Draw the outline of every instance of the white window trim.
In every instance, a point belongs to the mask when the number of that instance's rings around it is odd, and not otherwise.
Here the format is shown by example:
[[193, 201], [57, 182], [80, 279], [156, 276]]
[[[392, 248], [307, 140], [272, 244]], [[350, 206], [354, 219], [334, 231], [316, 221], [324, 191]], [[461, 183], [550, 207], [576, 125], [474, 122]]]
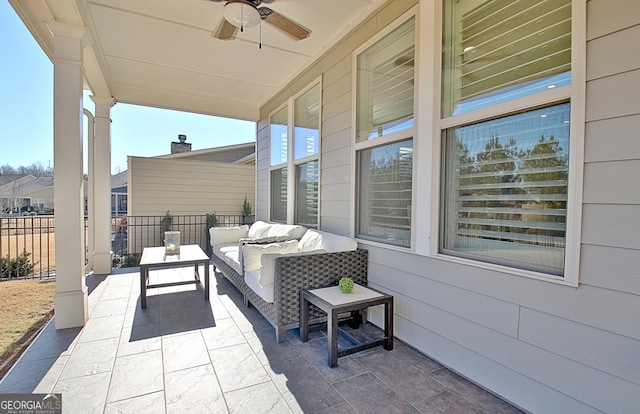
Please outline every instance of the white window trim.
[[[416, 210], [418, 205], [416, 195], [419, 191], [417, 166], [423, 164], [416, 155], [420, 154], [418, 138], [420, 130], [418, 126], [420, 117], [419, 108], [419, 63], [414, 68], [414, 97], [413, 128], [373, 139], [357, 142], [358, 127], [357, 116], [358, 56], [411, 18], [415, 18], [415, 41], [414, 46], [415, 62], [420, 62], [421, 51], [419, 45], [421, 37], [420, 24], [421, 20], [420, 5], [416, 5], [404, 13], [352, 52], [352, 116], [351, 123], [352, 127], [351, 144], [351, 168], [350, 193], [352, 198], [349, 218], [350, 236], [363, 245], [370, 245], [403, 252], [414, 251], [417, 243], [417, 232], [416, 220], [419, 215]], [[383, 242], [369, 239], [362, 239], [357, 236], [358, 188], [357, 183], [358, 178], [357, 159], [358, 151], [369, 148], [381, 146], [402, 140], [403, 139], [412, 139], [413, 150], [412, 185], [413, 194], [411, 208], [411, 238], [409, 247], [388, 244]]]
[[[442, 128], [482, 118], [482, 110], [450, 117], [444, 122], [440, 122], [441, 78], [441, 24], [442, 6], [441, 1], [421, 2], [420, 14], [425, 25], [420, 27], [420, 46], [419, 77], [426, 80], [433, 79], [433, 83], [427, 82], [421, 83], [418, 101], [423, 103], [420, 114], [422, 121], [419, 125], [418, 134], [431, 151], [431, 166], [418, 163], [418, 178], [424, 185], [418, 188], [416, 196], [420, 205], [431, 206], [429, 226], [419, 216], [414, 223], [416, 228], [429, 230], [419, 234], [416, 243], [416, 252], [443, 260], [519, 276], [575, 287], [579, 284], [579, 269], [581, 241], [585, 130], [586, 50], [586, 0], [572, 0], [572, 85], [536, 95], [535, 102], [550, 104], [567, 98], [571, 98], [571, 110], [567, 220], [564, 273], [563, 277], [451, 256], [439, 253], [441, 208], [440, 204], [442, 163]], [[491, 107], [493, 112], [497, 109], [507, 113], [522, 108], [530, 108], [529, 104], [534, 101], [530, 96]], [[426, 153], [420, 152], [417, 159], [430, 159]]]
[[[268, 216], [270, 220], [272, 216], [271, 205], [271, 191], [272, 187], [271, 176], [271, 171], [287, 168], [287, 199], [286, 224], [293, 224], [295, 219], [296, 183], [296, 166], [312, 161], [317, 160], [319, 173], [318, 176], [318, 223], [317, 225], [320, 229], [321, 211], [321, 193], [322, 189], [321, 180], [322, 131], [322, 111], [323, 105], [322, 101], [323, 89], [322, 75], [312, 81], [304, 88], [294, 95], [290, 97], [269, 114], [267, 149], [268, 159]], [[318, 153], [295, 160], [295, 138], [294, 134], [295, 122], [295, 100], [311, 89], [318, 84], [320, 90], [319, 99], [319, 132]], [[287, 123], [287, 162], [271, 166], [271, 117], [276, 113], [283, 109], [287, 105], [288, 116]]]

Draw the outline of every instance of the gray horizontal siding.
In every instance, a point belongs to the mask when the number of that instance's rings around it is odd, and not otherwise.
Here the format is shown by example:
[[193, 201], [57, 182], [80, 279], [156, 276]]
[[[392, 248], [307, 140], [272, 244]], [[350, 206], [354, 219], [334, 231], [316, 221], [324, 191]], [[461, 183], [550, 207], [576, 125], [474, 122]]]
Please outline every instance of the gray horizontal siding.
[[640, 361], [637, 357], [640, 353], [640, 341], [621, 335], [615, 335], [608, 332], [579, 323], [569, 323], [564, 319], [545, 313], [523, 308], [521, 312], [521, 327], [519, 333], [519, 339], [558, 355], [636, 384], [640, 384]]
[[584, 203], [629, 204], [640, 204], [640, 177], [637, 175], [640, 170], [640, 159], [630, 160], [611, 162], [588, 163], [585, 165], [584, 178], [586, 184], [583, 199]]
[[[640, 67], [640, 53], [634, 53], [640, 43], [640, 25], [636, 25], [604, 37], [597, 38], [588, 43], [587, 56], [587, 79], [591, 80], [629, 71], [632, 71]], [[619, 53], [623, 49], [628, 53]]]
[[[620, 31], [630, 27], [638, 25], [640, 21], [640, 3], [636, 0], [592, 0], [587, 2], [587, 39], [591, 40]], [[638, 48], [636, 43], [633, 47]]]
[[591, 81], [587, 83], [587, 89], [586, 94], [588, 98], [586, 108], [586, 117], [587, 121], [591, 121], [631, 115], [636, 115], [640, 113], [640, 101], [637, 89], [629, 87], [629, 85], [640, 85], [640, 69], [631, 71]]
[[634, 115], [590, 122], [586, 124], [585, 133], [585, 161], [590, 162], [640, 159], [640, 139], [630, 139], [630, 137], [636, 137], [634, 131], [640, 131], [640, 115]]
[[[640, 254], [639, 250], [585, 244], [582, 246], [580, 282], [583, 284], [617, 291], [640, 296]], [[615, 268], [615, 272], [611, 270]]]
[[257, 122], [256, 166], [256, 206], [255, 211], [256, 219], [269, 221], [269, 206], [268, 202], [269, 196], [269, 172], [268, 167], [269, 163], [268, 122], [267, 118]]
[[[640, 250], [640, 205], [612, 205], [588, 204], [583, 207], [583, 230], [582, 234], [583, 242], [589, 244], [612, 247], [616, 247]], [[611, 263], [612, 267], [611, 270], [616, 271], [615, 263]]]

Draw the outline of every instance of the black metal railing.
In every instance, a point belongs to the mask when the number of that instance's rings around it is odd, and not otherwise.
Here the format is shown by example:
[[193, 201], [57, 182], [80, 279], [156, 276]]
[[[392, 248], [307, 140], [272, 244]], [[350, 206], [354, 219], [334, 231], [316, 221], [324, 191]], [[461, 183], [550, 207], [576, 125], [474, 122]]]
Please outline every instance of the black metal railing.
[[[206, 253], [211, 254], [208, 229], [213, 226], [234, 226], [253, 223], [255, 216], [206, 214], [208, 215], [172, 215], [169, 223], [166, 216], [121, 216], [111, 218], [111, 241], [114, 267], [125, 267], [138, 266], [144, 247], [163, 246], [164, 231], [180, 231], [180, 244], [198, 244]], [[38, 279], [55, 277], [55, 216], [26, 216], [24, 217], [0, 217], [0, 281], [15, 279]], [[88, 239], [87, 218], [84, 219], [85, 243]]]
[[180, 231], [180, 245], [197, 244], [206, 252], [210, 254], [209, 234], [208, 229], [213, 226], [234, 226], [253, 223], [255, 216], [206, 214], [206, 215], [142, 216], [133, 216], [123, 217], [112, 221], [112, 239], [113, 267], [125, 267], [138, 266], [140, 258], [145, 247], [164, 246], [164, 231]]
[[55, 221], [53, 216], [25, 216], [23, 217], [0, 217], [0, 280], [35, 278], [47, 278], [52, 276], [55, 268]]

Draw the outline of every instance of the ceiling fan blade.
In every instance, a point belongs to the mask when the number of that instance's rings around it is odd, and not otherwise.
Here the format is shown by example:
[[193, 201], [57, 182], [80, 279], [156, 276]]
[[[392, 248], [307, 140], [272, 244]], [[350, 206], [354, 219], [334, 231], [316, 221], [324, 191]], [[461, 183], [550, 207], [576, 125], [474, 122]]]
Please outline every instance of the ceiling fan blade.
[[267, 7], [262, 7], [258, 9], [261, 15], [262, 19], [295, 40], [301, 40], [309, 37], [311, 31], [303, 26], [277, 12]]
[[230, 23], [223, 17], [222, 17], [217, 26], [212, 33], [212, 36], [218, 39], [225, 40], [234, 40], [238, 31], [238, 27]]

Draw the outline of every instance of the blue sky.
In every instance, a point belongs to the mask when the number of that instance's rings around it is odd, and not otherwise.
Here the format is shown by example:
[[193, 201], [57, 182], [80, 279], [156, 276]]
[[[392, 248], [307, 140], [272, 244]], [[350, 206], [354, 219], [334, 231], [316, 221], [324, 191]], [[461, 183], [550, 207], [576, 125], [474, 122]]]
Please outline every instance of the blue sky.
[[[0, 165], [8, 164], [14, 167], [40, 162], [46, 166], [53, 165], [53, 66], [7, 1], [0, 1]], [[111, 110], [112, 127], [111, 131], [112, 145], [112, 174], [127, 169], [127, 155], [142, 156], [154, 156], [170, 153], [170, 141], [177, 141], [178, 134], [185, 134], [193, 150], [255, 141], [255, 123], [210, 116], [117, 103]], [[84, 106], [94, 114], [93, 101], [85, 99]]]

